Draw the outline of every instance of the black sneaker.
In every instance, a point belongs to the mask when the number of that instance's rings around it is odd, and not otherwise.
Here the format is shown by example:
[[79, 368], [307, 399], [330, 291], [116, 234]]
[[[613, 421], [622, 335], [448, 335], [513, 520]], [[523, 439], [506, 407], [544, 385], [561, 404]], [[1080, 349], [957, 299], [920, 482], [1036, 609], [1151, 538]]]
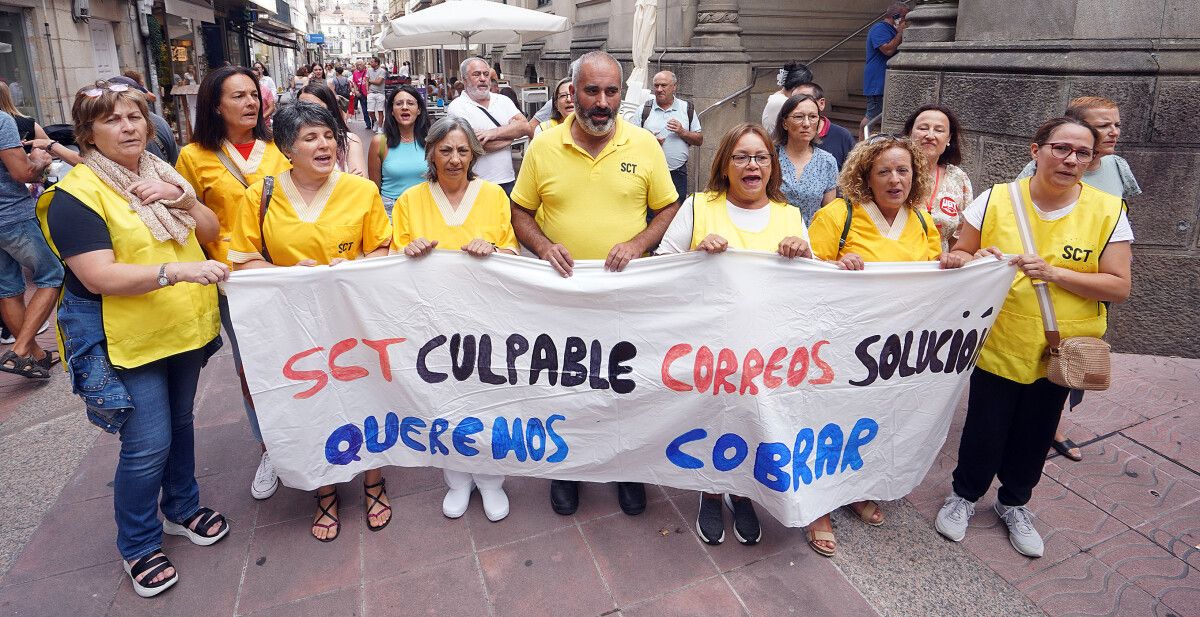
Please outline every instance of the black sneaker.
[[0, 344], [11, 344], [15, 343], [15, 338], [8, 328], [5, 326], [0, 326]]
[[762, 532], [754, 507], [750, 499], [743, 499], [733, 500], [729, 494], [724, 494], [725, 505], [733, 512], [735, 538], [744, 545], [750, 546], [756, 544], [761, 540]]
[[713, 498], [701, 493], [700, 498], [699, 510], [696, 523], [696, 530], [699, 537], [703, 542], [712, 545], [720, 545], [724, 539], [724, 527], [723, 512], [719, 498]]

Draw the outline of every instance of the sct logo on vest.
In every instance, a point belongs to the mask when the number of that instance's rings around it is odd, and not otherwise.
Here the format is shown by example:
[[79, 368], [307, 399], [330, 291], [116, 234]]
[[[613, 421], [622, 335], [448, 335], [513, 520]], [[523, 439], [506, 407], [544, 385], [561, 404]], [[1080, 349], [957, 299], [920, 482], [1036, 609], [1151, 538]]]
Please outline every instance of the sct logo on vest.
[[338, 252], [345, 252], [353, 248], [354, 244], [353, 242], [344, 242], [339, 244], [338, 245]]
[[1061, 257], [1068, 260], [1087, 262], [1095, 249], [1086, 249], [1065, 245]]
[[626, 173], [630, 173], [632, 174], [636, 173], [637, 164], [633, 163], [622, 162], [620, 165], [621, 172]]

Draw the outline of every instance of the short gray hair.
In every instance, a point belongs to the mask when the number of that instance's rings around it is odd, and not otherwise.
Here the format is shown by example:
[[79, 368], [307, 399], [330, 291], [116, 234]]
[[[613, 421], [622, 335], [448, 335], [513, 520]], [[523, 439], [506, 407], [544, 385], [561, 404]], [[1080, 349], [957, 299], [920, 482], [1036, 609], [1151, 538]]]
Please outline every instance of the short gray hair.
[[459, 78], [465, 80], [467, 75], [467, 68], [471, 62], [477, 61], [483, 63], [490, 72], [491, 67], [485, 59], [477, 56], [473, 56], [465, 59], [460, 63], [459, 72]]
[[677, 84], [678, 78], [676, 74], [669, 70], [661, 70], [651, 78], [655, 77], [659, 74], [664, 74], [668, 76], [671, 84]]
[[325, 106], [303, 101], [295, 101], [282, 106], [273, 118], [273, 140], [277, 147], [290, 158], [294, 144], [302, 129], [306, 127], [328, 127], [334, 134], [339, 155], [345, 154], [347, 147], [346, 135], [340, 129], [335, 117]]
[[478, 140], [473, 129], [468, 121], [463, 118], [451, 115], [447, 115], [433, 124], [430, 128], [425, 138], [425, 153], [428, 166], [426, 176], [430, 182], [438, 182], [436, 167], [434, 163], [434, 154], [438, 145], [454, 131], [461, 131], [466, 136], [473, 155], [467, 169], [467, 180], [475, 180], [474, 167], [477, 162], [484, 154], [484, 148]]
[[600, 50], [596, 50], [585, 54], [575, 61], [579, 64], [572, 63], [574, 70], [572, 76], [572, 83], [577, 93], [581, 87], [579, 82], [582, 66], [586, 64], [601, 61], [606, 61], [611, 63], [617, 67], [619, 75], [619, 83], [623, 88], [625, 80], [622, 67], [618, 61], [611, 55], [606, 52]]

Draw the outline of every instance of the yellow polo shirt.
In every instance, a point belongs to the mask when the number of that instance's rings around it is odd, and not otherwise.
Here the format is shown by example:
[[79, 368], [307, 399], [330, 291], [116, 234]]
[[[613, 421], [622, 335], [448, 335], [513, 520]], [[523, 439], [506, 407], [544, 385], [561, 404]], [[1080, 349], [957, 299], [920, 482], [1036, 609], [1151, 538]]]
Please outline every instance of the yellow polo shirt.
[[423, 182], [405, 191], [396, 202], [393, 211], [393, 231], [392, 253], [400, 252], [415, 239], [421, 237], [439, 243], [437, 249], [458, 250], [477, 237], [494, 244], [499, 248], [516, 250], [518, 246], [511, 222], [511, 210], [505, 190], [495, 183], [477, 178], [470, 183], [458, 209], [452, 208], [441, 189], [428, 182]]
[[840, 249], [838, 245], [845, 225], [847, 210], [845, 201], [839, 197], [817, 211], [809, 228], [810, 244], [815, 257], [825, 260], [836, 260], [849, 253], [856, 253], [866, 262], [935, 261], [942, 251], [940, 235], [933, 221], [926, 217], [923, 228], [918, 211], [908, 208], [906, 217], [899, 215], [890, 227], [874, 204], [862, 205], [855, 203], [851, 228], [846, 238], [846, 245]]
[[659, 210], [676, 202], [677, 196], [662, 149], [651, 133], [618, 117], [614, 135], [595, 159], [573, 141], [570, 130], [576, 118], [573, 113], [561, 124], [546, 131], [529, 145], [511, 197], [518, 206], [534, 212], [541, 229], [550, 240], [565, 246], [574, 259], [605, 259], [615, 244], [628, 241], [646, 228], [647, 209]]
[[257, 181], [244, 191], [244, 200], [234, 223], [228, 256], [232, 263], [239, 264], [262, 258], [262, 235], [267, 236], [266, 244], [272, 263], [281, 266], [291, 266], [309, 258], [320, 264], [328, 264], [334, 257], [352, 260], [390, 244], [392, 230], [377, 187], [370, 180], [335, 170], [310, 203], [305, 203], [292, 181], [290, 170], [277, 175], [270, 202], [260, 233], [259, 214], [263, 180]]

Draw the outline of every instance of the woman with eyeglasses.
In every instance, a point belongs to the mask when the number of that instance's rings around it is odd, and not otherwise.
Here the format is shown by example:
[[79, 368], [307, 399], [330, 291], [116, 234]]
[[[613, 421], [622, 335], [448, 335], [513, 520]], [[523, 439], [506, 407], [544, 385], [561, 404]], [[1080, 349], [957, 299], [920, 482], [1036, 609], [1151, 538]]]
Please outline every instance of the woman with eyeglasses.
[[386, 115], [382, 134], [374, 136], [367, 154], [369, 177], [379, 187], [386, 212], [391, 218], [396, 200], [410, 188], [421, 183], [428, 166], [426, 160], [426, 137], [430, 123], [425, 100], [414, 87], [404, 83], [391, 93], [386, 102], [386, 109], [391, 111]]
[[[1047, 342], [1034, 285], [1046, 285], [1056, 314], [1061, 338], [1105, 335], [1107, 319], [1105, 302], [1124, 302], [1131, 289], [1131, 244], [1133, 236], [1121, 198], [1081, 182], [1086, 169], [1099, 156], [1096, 146], [1102, 138], [1095, 128], [1075, 118], [1063, 117], [1047, 121], [1036, 131], [1030, 149], [1037, 168], [1032, 178], [1018, 181], [1021, 203], [1013, 205], [1008, 184], [997, 184], [977, 197], [963, 213], [963, 227], [953, 252], [964, 260], [1015, 255], [1009, 262], [1020, 269], [980, 353], [971, 377], [968, 404], [950, 495], [936, 517], [935, 527], [945, 538], [962, 541], [977, 500], [985, 494], [995, 478], [1001, 482], [994, 509], [1007, 526], [1011, 544], [1023, 555], [1040, 558], [1045, 547], [1026, 506], [1041, 476], [1046, 454], [1052, 440], [1069, 390], [1047, 380]], [[1022, 212], [1030, 227], [1035, 252], [1025, 252], [1016, 212]]]
[[[227, 66], [210, 71], [200, 85], [197, 99], [196, 124], [191, 143], [181, 149], [175, 168], [194, 189], [199, 200], [215, 213], [221, 229], [215, 237], [204, 242], [204, 249], [210, 259], [229, 264], [228, 251], [234, 221], [243, 201], [246, 187], [264, 177], [274, 175], [288, 168], [290, 164], [272, 141], [270, 131], [264, 118], [259, 85], [253, 73], [244, 67]], [[246, 386], [240, 353], [225, 297], [222, 293], [219, 297], [222, 324], [232, 347], [235, 369], [242, 386], [243, 403], [253, 436], [259, 442], [262, 453], [250, 491], [254, 499], [266, 499], [276, 491], [278, 484], [276, 472], [264, 445], [254, 408]]]
[[933, 176], [931, 194], [924, 207], [927, 213], [938, 229], [942, 240], [942, 251], [950, 250], [957, 238], [960, 221], [960, 212], [973, 198], [973, 188], [967, 174], [957, 166], [961, 161], [960, 143], [961, 139], [958, 118], [949, 108], [936, 104], [927, 104], [914, 111], [905, 123], [904, 133], [919, 146], [927, 159], [928, 167]]
[[[813, 257], [808, 242], [808, 233], [799, 209], [789, 206], [781, 190], [781, 176], [775, 165], [771, 138], [760, 125], [744, 123], [734, 127], [724, 135], [713, 159], [707, 190], [685, 199], [659, 245], [656, 254], [679, 253], [696, 250], [714, 254], [723, 252], [729, 248], [775, 252], [786, 258]], [[722, 544], [725, 534], [723, 503], [732, 513], [734, 534], [740, 543], [753, 546], [761, 540], [762, 530], [750, 498], [728, 494], [702, 492], [695, 527], [700, 540], [712, 545]]]
[[[364, 178], [337, 170], [337, 164], [347, 145], [334, 114], [324, 106], [302, 101], [282, 106], [274, 119], [275, 141], [292, 162], [292, 168], [275, 176], [274, 186], [266, 198], [266, 210], [261, 209], [266, 183], [261, 179], [246, 189], [235, 221], [229, 255], [235, 270], [281, 267], [333, 266], [348, 260], [386, 256], [391, 239], [391, 227], [374, 184]], [[364, 472], [365, 516], [369, 531], [384, 529], [392, 517], [381, 468]], [[323, 543], [335, 540], [340, 533], [338, 487], [329, 484], [316, 490], [317, 507], [310, 533]]]
[[570, 77], [559, 80], [555, 87], [553, 102], [551, 109], [550, 119], [544, 123], [539, 123], [535, 128], [535, 137], [542, 132], [560, 124], [574, 111], [574, 103], [569, 89], [571, 81]]
[[[1074, 98], [1064, 115], [1087, 123], [1096, 129], [1100, 135], [1096, 148], [1096, 154], [1082, 176], [1082, 182], [1108, 193], [1128, 200], [1143, 193], [1126, 160], [1114, 153], [1121, 133], [1121, 120], [1118, 105], [1109, 99], [1091, 96]], [[1075, 461], [1082, 461], [1082, 453], [1077, 444], [1067, 437], [1060, 427], [1056, 432], [1050, 447], [1065, 457]], [[1024, 178], [1033, 176], [1036, 170], [1036, 161], [1031, 160], [1017, 177]], [[1077, 405], [1081, 398], [1072, 397], [1071, 406]]]
[[212, 545], [227, 535], [231, 526], [221, 514], [202, 505], [195, 470], [193, 410], [199, 374], [206, 360], [220, 347], [216, 283], [227, 279], [229, 267], [217, 260], [206, 259], [200, 242], [214, 242], [219, 232], [219, 219], [198, 199], [191, 185], [167, 163], [145, 151], [152, 129], [146, 101], [136, 88], [100, 81], [77, 92], [72, 106], [73, 132], [85, 159], [42, 195], [37, 207], [42, 229], [56, 254], [65, 261], [66, 274], [57, 314], [59, 336], [74, 391], [83, 399], [90, 422], [120, 436], [120, 452], [112, 485], [117, 533], [116, 543], [135, 592], [144, 598], [159, 595], [180, 579], [163, 550], [163, 533], [184, 536], [196, 545]]
[[[844, 197], [834, 200], [817, 213], [809, 229], [814, 256], [849, 270], [865, 270], [873, 262], [938, 261], [942, 268], [960, 268], [965, 261], [961, 256], [943, 252], [940, 234], [923, 210], [924, 200], [928, 200], [931, 180], [926, 157], [912, 140], [891, 135], [878, 135], [858, 145], [850, 152], [839, 178], [839, 186]], [[831, 557], [836, 553], [836, 542], [830, 518], [827, 514], [808, 525], [809, 546], [818, 554]], [[866, 525], [877, 526], [884, 524], [884, 514], [876, 502], [868, 500], [848, 504], [854, 512]]]
[[837, 162], [831, 154], [814, 146], [820, 142], [818, 134], [821, 118], [817, 100], [808, 95], [793, 95], [784, 102], [776, 119], [775, 140], [783, 193], [789, 203], [799, 209], [806, 223], [810, 223], [818, 210], [835, 198], [838, 172]]

